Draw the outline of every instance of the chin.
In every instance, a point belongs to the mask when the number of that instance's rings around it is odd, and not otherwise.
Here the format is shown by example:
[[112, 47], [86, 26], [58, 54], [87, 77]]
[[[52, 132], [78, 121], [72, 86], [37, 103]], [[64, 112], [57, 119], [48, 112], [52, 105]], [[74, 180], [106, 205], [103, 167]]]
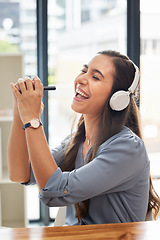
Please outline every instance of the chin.
[[75, 112], [78, 113], [83, 114], [84, 112], [80, 110], [80, 108], [76, 106], [72, 103], [71, 105], [71, 109]]

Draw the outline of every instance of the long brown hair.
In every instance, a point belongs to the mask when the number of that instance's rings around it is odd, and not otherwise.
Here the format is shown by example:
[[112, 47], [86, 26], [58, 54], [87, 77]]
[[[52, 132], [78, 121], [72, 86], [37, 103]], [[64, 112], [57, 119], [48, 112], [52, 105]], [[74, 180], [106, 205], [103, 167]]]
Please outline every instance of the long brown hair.
[[[112, 136], [121, 131], [122, 127], [125, 126], [129, 127], [135, 134], [142, 138], [140, 128], [139, 115], [139, 111], [136, 102], [135, 97], [131, 94], [131, 99], [128, 107], [121, 111], [114, 111], [110, 108], [109, 101], [113, 93], [119, 90], [123, 90], [127, 91], [131, 85], [133, 81], [135, 74], [135, 69], [132, 63], [127, 56], [123, 55], [118, 52], [114, 51], [104, 51], [97, 53], [111, 57], [114, 65], [113, 79], [114, 77], [113, 86], [110, 95], [106, 103], [99, 122], [99, 130], [97, 140], [91, 150], [87, 160], [86, 164], [93, 160], [100, 145]], [[74, 169], [75, 165], [75, 161], [78, 151], [80, 145], [85, 139], [85, 128], [83, 115], [81, 115], [77, 128], [77, 130], [72, 138], [68, 149], [65, 155], [65, 159], [61, 167], [63, 171], [70, 171]], [[155, 191], [153, 187], [151, 176], [150, 177], [150, 188], [149, 193], [148, 212], [152, 212], [155, 220], [159, 212], [160, 206], [160, 199]], [[87, 200], [75, 204], [76, 212], [76, 216], [79, 221], [86, 215], [88, 210], [89, 200], [85, 199]]]

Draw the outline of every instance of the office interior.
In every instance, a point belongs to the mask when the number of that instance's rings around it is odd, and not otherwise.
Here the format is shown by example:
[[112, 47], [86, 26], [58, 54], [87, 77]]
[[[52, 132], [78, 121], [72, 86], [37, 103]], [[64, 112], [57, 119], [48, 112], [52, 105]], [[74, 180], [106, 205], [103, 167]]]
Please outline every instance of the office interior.
[[159, 109], [160, 96], [159, 92], [160, 86], [159, 64], [160, 60], [160, 31], [157, 26], [160, 21], [160, 4], [159, 0], [109, 0], [0, 0], [0, 70], [1, 74], [0, 83], [0, 197], [0, 226], [9, 227], [48, 226], [54, 226], [54, 222], [59, 208], [48, 208], [41, 204], [37, 186], [32, 186], [26, 187], [16, 183], [12, 183], [9, 179], [7, 168], [7, 143], [12, 120], [12, 96], [8, 85], [12, 81], [16, 82], [19, 77], [38, 75], [44, 85], [56, 85], [57, 91], [44, 93], [43, 101], [45, 106], [42, 118], [46, 136], [51, 149], [58, 146], [63, 139], [69, 134], [72, 126], [72, 121], [73, 113], [70, 107], [73, 95], [73, 81], [81, 69], [84, 63], [88, 62], [96, 53], [102, 50], [109, 49], [116, 50], [128, 55], [140, 68], [141, 78], [140, 82], [139, 109], [141, 117], [142, 134], [149, 156], [151, 164], [151, 173], [156, 191], [160, 194], [160, 107]]

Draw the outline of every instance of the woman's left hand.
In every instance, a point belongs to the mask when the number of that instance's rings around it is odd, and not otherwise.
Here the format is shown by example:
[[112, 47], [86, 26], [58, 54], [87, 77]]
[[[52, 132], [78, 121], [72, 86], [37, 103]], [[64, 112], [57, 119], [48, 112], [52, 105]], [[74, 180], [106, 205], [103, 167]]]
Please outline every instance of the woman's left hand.
[[40, 119], [41, 114], [43, 110], [42, 98], [43, 96], [43, 86], [39, 78], [38, 77], [34, 77], [32, 81], [29, 77], [25, 77], [25, 79], [19, 79], [17, 83], [15, 84], [12, 83], [10, 84], [13, 92], [17, 100], [17, 103], [20, 116], [23, 123], [24, 124], [28, 122], [33, 118]]

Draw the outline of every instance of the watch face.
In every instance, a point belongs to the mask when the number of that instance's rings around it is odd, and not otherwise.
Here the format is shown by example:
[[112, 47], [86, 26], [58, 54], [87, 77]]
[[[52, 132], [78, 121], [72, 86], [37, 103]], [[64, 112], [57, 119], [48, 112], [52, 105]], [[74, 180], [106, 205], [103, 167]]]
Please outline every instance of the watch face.
[[32, 119], [30, 122], [32, 127], [34, 128], [38, 128], [40, 125], [40, 121], [37, 119]]

